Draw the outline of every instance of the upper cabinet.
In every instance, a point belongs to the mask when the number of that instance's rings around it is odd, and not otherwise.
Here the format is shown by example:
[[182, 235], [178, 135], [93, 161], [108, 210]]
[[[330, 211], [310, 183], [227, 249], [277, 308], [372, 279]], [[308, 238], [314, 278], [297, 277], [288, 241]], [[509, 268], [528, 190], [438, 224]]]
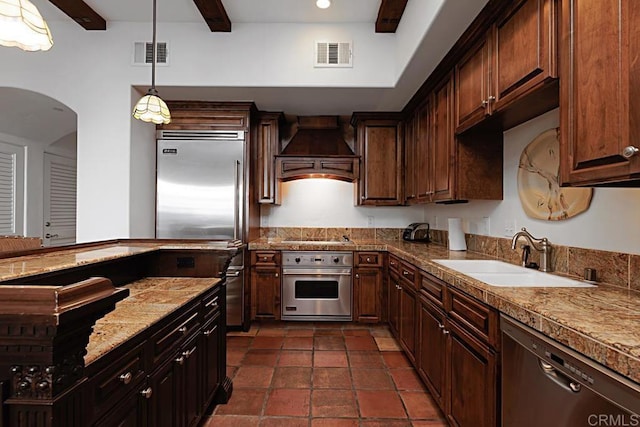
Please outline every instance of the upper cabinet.
[[[456, 161], [457, 153], [454, 134], [453, 123], [454, 100], [453, 93], [453, 83], [451, 78], [446, 78], [441, 84], [436, 87], [431, 97], [431, 107], [432, 126], [429, 155], [431, 159], [431, 180], [429, 192], [432, 201], [446, 201], [453, 200], [457, 197], [456, 190]], [[473, 195], [461, 195], [462, 199]], [[501, 167], [497, 169], [501, 172]]]
[[284, 119], [283, 113], [260, 112], [258, 116], [257, 137], [257, 173], [256, 173], [258, 192], [258, 199], [259, 203], [268, 204], [279, 204], [279, 184], [276, 180], [275, 175], [275, 156], [280, 152], [279, 129], [281, 123]]
[[[498, 119], [502, 128], [511, 127], [552, 108], [557, 106], [557, 54], [556, 50], [557, 38], [557, 7], [556, 0], [521, 0], [514, 3], [502, 12], [488, 30], [477, 37], [478, 41], [457, 64], [455, 68], [456, 96], [456, 106], [455, 125], [457, 133], [462, 133], [484, 120], [488, 116], [503, 112]], [[530, 96], [535, 91], [536, 97]]]
[[369, 205], [386, 206], [403, 204], [402, 172], [403, 162], [403, 127], [398, 113], [354, 113], [351, 122], [356, 130], [356, 153], [361, 158], [360, 175], [357, 186], [356, 205]]
[[560, 173], [562, 185], [588, 186], [601, 184], [610, 185], [638, 185], [640, 178], [640, 28], [640, 1], [592, 1], [562, 0], [561, 15], [561, 126], [561, 160]]

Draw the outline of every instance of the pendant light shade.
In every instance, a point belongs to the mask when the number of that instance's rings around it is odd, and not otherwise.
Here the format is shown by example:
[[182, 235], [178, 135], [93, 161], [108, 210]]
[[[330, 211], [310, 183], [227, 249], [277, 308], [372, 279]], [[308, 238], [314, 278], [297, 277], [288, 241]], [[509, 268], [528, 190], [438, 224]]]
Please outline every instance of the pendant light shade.
[[156, 46], [156, 0], [153, 0], [153, 19], [152, 42], [152, 84], [146, 95], [139, 100], [134, 108], [133, 117], [142, 121], [157, 124], [167, 124], [171, 122], [171, 117], [169, 109], [165, 102], [159, 97], [155, 85]]
[[170, 112], [166, 104], [157, 94], [157, 90], [153, 89], [149, 89], [148, 93], [139, 100], [134, 109], [133, 116], [135, 118], [147, 122], [151, 122], [155, 124], [168, 124], [171, 120]]
[[36, 7], [28, 0], [0, 0], [0, 45], [19, 48], [26, 51], [45, 51], [50, 49], [53, 44], [52, 37], [49, 28]]

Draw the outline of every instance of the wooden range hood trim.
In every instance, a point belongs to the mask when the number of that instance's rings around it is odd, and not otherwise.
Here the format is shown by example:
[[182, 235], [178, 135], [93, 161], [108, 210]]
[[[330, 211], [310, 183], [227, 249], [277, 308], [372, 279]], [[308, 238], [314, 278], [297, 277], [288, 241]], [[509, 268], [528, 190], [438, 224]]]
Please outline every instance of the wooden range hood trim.
[[359, 177], [359, 166], [360, 156], [353, 155], [349, 156], [344, 155], [336, 156], [296, 156], [278, 155], [276, 158], [276, 179], [283, 182], [301, 179], [316, 178], [322, 178], [333, 179], [348, 182], [355, 182]]

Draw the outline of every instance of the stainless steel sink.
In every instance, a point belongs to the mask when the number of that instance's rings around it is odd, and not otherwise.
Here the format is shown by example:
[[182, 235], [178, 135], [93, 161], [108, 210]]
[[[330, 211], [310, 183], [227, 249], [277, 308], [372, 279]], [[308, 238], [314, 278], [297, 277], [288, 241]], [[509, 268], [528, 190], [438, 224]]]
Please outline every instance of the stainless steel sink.
[[439, 260], [437, 259], [432, 261], [492, 286], [503, 287], [594, 287], [595, 285], [588, 283], [521, 267], [501, 261], [493, 260]]

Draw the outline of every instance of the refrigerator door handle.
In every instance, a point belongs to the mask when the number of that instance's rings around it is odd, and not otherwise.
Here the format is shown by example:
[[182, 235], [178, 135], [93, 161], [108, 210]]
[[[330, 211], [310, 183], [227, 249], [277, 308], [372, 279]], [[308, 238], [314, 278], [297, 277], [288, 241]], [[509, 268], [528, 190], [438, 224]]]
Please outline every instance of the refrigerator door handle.
[[240, 238], [239, 222], [240, 194], [239, 182], [240, 180], [239, 175], [240, 165], [240, 161], [235, 160], [234, 167], [234, 232], [234, 240], [239, 240]]

